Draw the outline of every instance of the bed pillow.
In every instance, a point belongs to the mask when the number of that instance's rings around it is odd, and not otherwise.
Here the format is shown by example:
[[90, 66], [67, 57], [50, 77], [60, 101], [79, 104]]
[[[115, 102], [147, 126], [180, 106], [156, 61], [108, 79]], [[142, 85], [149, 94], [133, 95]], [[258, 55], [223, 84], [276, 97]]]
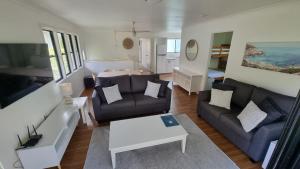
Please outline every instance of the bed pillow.
[[159, 91], [161, 86], [162, 85], [158, 83], [154, 83], [150, 81], [147, 82], [147, 87], [145, 91], [144, 95], [149, 96], [154, 98], [158, 98]]
[[212, 105], [225, 108], [228, 109], [230, 109], [231, 100], [233, 92], [234, 91], [225, 91], [217, 89], [212, 89], [211, 92], [211, 99], [209, 103], [211, 105]]
[[247, 132], [249, 132], [258, 126], [267, 116], [267, 114], [260, 109], [253, 101], [250, 101], [240, 114], [237, 117], [240, 121], [244, 130]]
[[122, 100], [122, 97], [119, 90], [118, 84], [115, 85], [110, 87], [103, 87], [102, 89], [108, 104], [110, 104], [119, 100]]

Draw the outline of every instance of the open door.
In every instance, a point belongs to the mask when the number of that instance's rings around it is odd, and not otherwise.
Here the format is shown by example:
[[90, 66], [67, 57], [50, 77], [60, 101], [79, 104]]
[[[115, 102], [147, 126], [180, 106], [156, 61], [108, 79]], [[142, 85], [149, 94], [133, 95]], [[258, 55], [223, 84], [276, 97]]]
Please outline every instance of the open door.
[[141, 39], [140, 39], [139, 56], [139, 63], [141, 67], [145, 69], [150, 70], [151, 66], [151, 41], [152, 40], [143, 38]]
[[212, 85], [212, 83], [220, 81], [223, 81], [226, 68], [232, 40], [233, 32], [223, 32], [219, 33], [214, 33], [212, 39], [212, 46], [210, 50], [211, 57], [210, 60], [208, 67], [208, 78], [206, 88], [210, 89]]

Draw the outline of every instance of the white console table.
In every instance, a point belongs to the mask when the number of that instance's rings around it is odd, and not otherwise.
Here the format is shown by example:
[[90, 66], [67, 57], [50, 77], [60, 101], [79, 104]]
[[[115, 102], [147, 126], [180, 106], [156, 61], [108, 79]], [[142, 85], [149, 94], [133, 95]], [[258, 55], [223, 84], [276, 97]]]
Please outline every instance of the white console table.
[[43, 136], [36, 146], [17, 150], [17, 153], [23, 165], [24, 169], [39, 169], [52, 167], [57, 166], [60, 168], [60, 162], [67, 147], [71, 138], [80, 118], [80, 115], [76, 106], [70, 105], [66, 105], [62, 103], [57, 106], [44, 122], [39, 126], [37, 130], [38, 134], [43, 134]]
[[200, 90], [201, 84], [202, 74], [195, 73], [191, 71], [177, 67], [176, 66], [173, 70], [173, 82], [180, 86], [184, 89], [189, 92], [189, 96], [191, 93], [192, 92], [199, 92]]

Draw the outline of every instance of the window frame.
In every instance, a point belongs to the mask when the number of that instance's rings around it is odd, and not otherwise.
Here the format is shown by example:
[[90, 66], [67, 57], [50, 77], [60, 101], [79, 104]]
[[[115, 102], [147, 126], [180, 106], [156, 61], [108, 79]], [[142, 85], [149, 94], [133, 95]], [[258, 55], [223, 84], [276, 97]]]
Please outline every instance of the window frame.
[[[179, 48], [179, 51], [176, 51], [176, 45], [178, 42], [179, 40], [180, 42], [180, 46], [181, 44], [181, 39], [177, 38], [171, 38], [167, 39], [167, 44], [168, 44], [168, 40], [173, 40], [174, 40], [175, 44], [174, 45], [174, 52], [168, 52], [166, 53], [180, 53], [181, 52], [181, 48]], [[168, 51], [168, 45], [167, 46], [167, 51]]]
[[75, 50], [74, 49], [74, 45], [73, 41], [72, 34], [68, 33], [67, 35], [70, 43], [70, 53], [73, 54], [73, 58], [72, 56], [74, 66], [73, 71], [77, 70], [78, 68], [76, 57]]
[[[60, 76], [60, 78], [55, 80], [57, 82], [58, 82], [64, 79], [63, 73], [61, 67], [61, 65], [57, 49], [57, 45], [55, 40], [54, 31], [50, 29], [43, 28], [42, 31], [43, 36], [44, 38], [44, 42], [46, 43], [44, 35], [44, 31], [50, 32], [49, 33], [52, 44], [55, 55], [54, 57], [56, 58], [58, 68]], [[50, 58], [50, 52], [49, 54], [49, 60]], [[53, 79], [55, 79], [54, 76]], [[48, 51], [49, 53], [49, 48]], [[52, 69], [52, 66], [51, 67]]]
[[74, 35], [74, 38], [77, 51], [76, 53], [78, 54], [78, 59], [79, 63], [78, 67], [82, 67], [83, 66], [82, 61], [81, 54], [81, 50], [79, 44], [78, 36], [76, 35]]
[[[71, 74], [72, 72], [70, 65], [70, 60], [69, 55], [66, 44], [65, 35], [64, 37], [65, 33], [61, 32], [56, 32], [58, 40], [58, 44], [60, 48], [60, 46], [59, 37], [58, 35], [60, 34], [60, 36], [61, 36], [64, 49], [67, 61], [67, 66], [69, 69], [69, 73], [67, 73], [66, 69], [65, 71], [65, 75], [67, 76]], [[59, 47], [60, 51], [60, 55], [62, 60], [62, 64], [65, 70], [65, 63], [63, 61], [63, 55], [61, 50]]]

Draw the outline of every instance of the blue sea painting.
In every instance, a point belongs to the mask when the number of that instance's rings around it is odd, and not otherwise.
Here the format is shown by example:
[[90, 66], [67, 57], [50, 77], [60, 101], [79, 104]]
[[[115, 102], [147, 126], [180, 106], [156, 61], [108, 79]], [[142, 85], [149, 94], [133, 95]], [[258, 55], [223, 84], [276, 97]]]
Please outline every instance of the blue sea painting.
[[247, 43], [245, 53], [242, 64], [244, 66], [262, 69], [280, 72], [300, 75], [300, 42], [250, 42], [252, 43]]

